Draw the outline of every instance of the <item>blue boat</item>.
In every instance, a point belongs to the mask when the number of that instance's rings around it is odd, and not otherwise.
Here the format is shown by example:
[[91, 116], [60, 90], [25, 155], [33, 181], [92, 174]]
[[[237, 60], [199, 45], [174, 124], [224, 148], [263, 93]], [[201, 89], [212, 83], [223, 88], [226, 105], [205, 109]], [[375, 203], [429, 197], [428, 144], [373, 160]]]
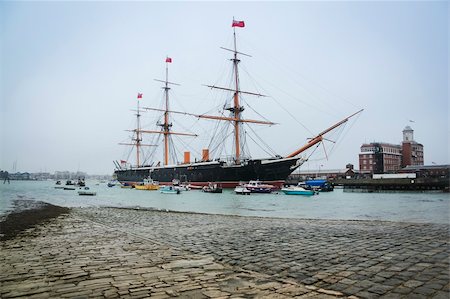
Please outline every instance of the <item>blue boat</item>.
[[281, 189], [281, 191], [285, 193], [287, 195], [300, 195], [311, 196], [315, 194], [316, 194], [316, 192], [312, 190], [308, 190], [302, 187], [298, 186], [292, 186], [290, 187], [286, 187]]
[[160, 192], [164, 194], [180, 194], [180, 189], [173, 186], [171, 186], [167, 185], [169, 186], [164, 186], [160, 188]]
[[326, 180], [322, 179], [317, 179], [313, 180], [307, 180], [305, 183], [305, 185], [311, 189], [323, 192], [327, 192], [332, 191], [334, 190], [333, 186]]

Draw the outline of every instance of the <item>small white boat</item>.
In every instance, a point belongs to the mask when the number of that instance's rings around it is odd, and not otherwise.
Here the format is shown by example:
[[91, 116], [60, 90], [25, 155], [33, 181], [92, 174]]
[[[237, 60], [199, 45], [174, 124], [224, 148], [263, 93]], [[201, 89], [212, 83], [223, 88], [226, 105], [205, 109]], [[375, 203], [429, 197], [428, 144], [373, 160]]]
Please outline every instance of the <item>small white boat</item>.
[[203, 188], [203, 186], [199, 185], [192, 184], [188, 184], [187, 186], [189, 189], [190, 190], [202, 190]]
[[164, 194], [180, 194], [181, 192], [182, 191], [174, 186], [164, 186], [160, 188], [160, 192]]
[[177, 189], [181, 191], [189, 191], [192, 189], [188, 186], [190, 185], [182, 184], [181, 185], [175, 186], [174, 185], [175, 189]]
[[107, 185], [109, 187], [113, 187], [120, 184], [119, 182], [115, 180], [112, 180], [108, 182]]
[[222, 193], [222, 189], [221, 185], [220, 185], [216, 183], [209, 183], [208, 185], [203, 187], [202, 191], [204, 192], [211, 193]]
[[298, 186], [292, 186], [290, 187], [286, 187], [281, 189], [281, 191], [288, 195], [302, 195], [311, 196], [317, 193], [313, 190], [308, 190], [302, 187]]
[[191, 190], [188, 184], [184, 183], [181, 183], [180, 180], [176, 179], [173, 179], [172, 182], [173, 187], [178, 190], [183, 191], [189, 191]]
[[243, 185], [239, 185], [235, 187], [234, 192], [237, 194], [246, 195], [250, 195], [251, 191], [248, 189]]

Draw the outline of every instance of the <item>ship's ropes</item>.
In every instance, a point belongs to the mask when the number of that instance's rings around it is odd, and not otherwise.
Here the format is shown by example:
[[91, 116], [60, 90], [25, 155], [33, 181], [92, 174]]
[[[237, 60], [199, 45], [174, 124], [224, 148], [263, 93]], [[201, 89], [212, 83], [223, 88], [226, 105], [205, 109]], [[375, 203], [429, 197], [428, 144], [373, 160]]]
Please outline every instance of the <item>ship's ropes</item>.
[[[251, 134], [247, 134], [248, 137], [259, 147], [267, 154], [270, 156], [277, 156], [278, 154], [261, 138], [254, 130], [251, 126], [247, 124], [246, 127], [253, 132], [254, 136], [259, 140], [260, 143], [257, 142], [254, 138], [253, 139]], [[264, 147], [260, 145], [261, 142], [262, 145], [263, 143]]]

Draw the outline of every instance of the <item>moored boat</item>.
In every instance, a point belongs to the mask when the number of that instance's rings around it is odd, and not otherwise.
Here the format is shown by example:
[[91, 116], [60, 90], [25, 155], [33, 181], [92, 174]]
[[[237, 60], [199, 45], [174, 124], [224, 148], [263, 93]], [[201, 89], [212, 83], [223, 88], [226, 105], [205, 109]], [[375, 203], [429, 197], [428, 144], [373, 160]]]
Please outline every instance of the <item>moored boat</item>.
[[311, 196], [317, 193], [313, 190], [309, 190], [304, 188], [300, 186], [289, 186], [291, 187], [286, 187], [281, 189], [281, 191], [287, 195], [300, 195]]
[[178, 179], [174, 179], [173, 181], [172, 179], [172, 185], [173, 185], [175, 189], [177, 189], [181, 191], [190, 191], [191, 189], [188, 184], [184, 183], [181, 183]]
[[191, 184], [188, 184], [187, 187], [192, 190], [202, 190], [204, 186]]
[[181, 190], [175, 187], [170, 185], [167, 185], [160, 188], [160, 192], [164, 194], [180, 194], [181, 192]]
[[253, 181], [248, 181], [250, 182], [244, 185], [244, 186], [253, 193], [270, 193], [276, 189], [276, 188], [274, 185], [266, 184], [258, 180], [251, 180]]
[[134, 188], [138, 190], [147, 190], [151, 191], [153, 190], [157, 190], [160, 188], [159, 183], [159, 182], [154, 181], [150, 179], [145, 179], [142, 184], [138, 184], [134, 185]]
[[203, 192], [212, 193], [222, 193], [222, 188], [219, 184], [213, 183], [209, 183], [208, 185], [203, 187], [202, 190]]
[[121, 184], [117, 181], [113, 180], [111, 182], [110, 180], [107, 184], [108, 187], [113, 187], [117, 185], [117, 184]]
[[234, 189], [234, 191], [236, 194], [245, 195], [250, 195], [251, 193], [251, 191], [250, 190], [246, 188], [244, 184], [239, 184], [241, 185], [237, 185]]
[[85, 179], [83, 178], [78, 178], [77, 182], [73, 185], [75, 185], [79, 187], [84, 187], [86, 186]]
[[323, 179], [316, 179], [314, 180], [309, 180], [305, 181], [305, 185], [316, 191], [325, 192], [329, 192], [334, 190], [334, 188], [327, 180]]
[[95, 196], [96, 194], [96, 192], [90, 191], [78, 191], [78, 194], [81, 196]]
[[190, 185], [182, 184], [178, 186], [175, 186], [175, 188], [180, 190], [181, 191], [189, 191], [192, 189], [188, 186]]

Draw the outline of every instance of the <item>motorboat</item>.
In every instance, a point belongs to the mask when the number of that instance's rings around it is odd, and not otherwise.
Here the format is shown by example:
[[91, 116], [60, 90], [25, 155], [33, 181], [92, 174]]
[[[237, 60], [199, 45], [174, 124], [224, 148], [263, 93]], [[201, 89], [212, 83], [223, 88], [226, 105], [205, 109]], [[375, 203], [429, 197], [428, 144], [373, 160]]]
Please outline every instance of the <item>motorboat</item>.
[[219, 184], [215, 183], [209, 183], [208, 185], [203, 187], [202, 190], [203, 192], [214, 193], [222, 193], [222, 188]]
[[160, 192], [164, 194], [180, 194], [181, 192], [182, 191], [178, 188], [176, 188], [176, 186], [167, 185], [160, 188]]
[[307, 180], [304, 184], [314, 190], [322, 192], [329, 192], [334, 190], [334, 188], [332, 184], [326, 180], [324, 179], [316, 179], [312, 180]]
[[249, 181], [249, 183], [244, 185], [250, 192], [255, 193], [270, 193], [275, 190], [276, 187], [274, 185], [266, 184], [258, 180], [251, 180], [253, 181]]
[[134, 186], [135, 189], [140, 190], [157, 190], [160, 188], [159, 183], [159, 182], [151, 180], [152, 179], [144, 179], [143, 183], [139, 185], [138, 184]]
[[126, 189], [130, 189], [134, 188], [134, 185], [126, 183], [121, 183], [121, 186], [119, 187]]
[[78, 180], [74, 185], [78, 186], [79, 187], [85, 187], [86, 185], [84, 178], [78, 178]]
[[113, 180], [111, 182], [110, 180], [107, 184], [108, 187], [113, 187], [117, 185], [117, 184], [121, 184], [117, 181]]
[[251, 193], [251, 191], [244, 186], [246, 185], [241, 184], [237, 186], [236, 186], [234, 190], [234, 191], [236, 194], [245, 195], [250, 195]]
[[286, 187], [281, 189], [281, 191], [285, 193], [287, 195], [300, 195], [311, 196], [318, 193], [315, 192], [317, 191], [306, 189], [300, 186], [289, 186], [291, 187]]
[[183, 184], [181, 184], [177, 186], [173, 186], [176, 187], [174, 188], [179, 190], [182, 191], [190, 191], [191, 189], [189, 185]]
[[173, 185], [175, 189], [182, 191], [189, 191], [191, 190], [188, 184], [184, 183], [181, 183], [180, 180], [176, 179], [173, 179], [172, 181], [172, 185]]
[[202, 190], [204, 186], [192, 184], [188, 184], [187, 187], [191, 190]]

